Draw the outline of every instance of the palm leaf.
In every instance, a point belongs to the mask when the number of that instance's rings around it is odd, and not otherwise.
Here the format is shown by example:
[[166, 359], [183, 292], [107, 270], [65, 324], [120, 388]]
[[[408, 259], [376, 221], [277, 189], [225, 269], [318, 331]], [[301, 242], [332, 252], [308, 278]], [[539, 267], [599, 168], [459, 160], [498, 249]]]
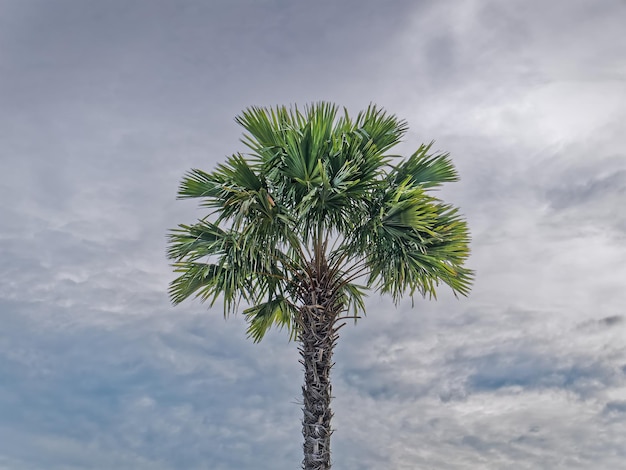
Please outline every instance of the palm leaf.
[[390, 175], [390, 179], [394, 184], [409, 183], [421, 186], [426, 189], [437, 187], [446, 182], [453, 182], [458, 181], [458, 175], [447, 153], [429, 154], [433, 141], [429, 144], [420, 146], [417, 151], [395, 168], [395, 171]]
[[280, 328], [287, 328], [290, 335], [290, 339], [295, 339], [297, 335], [297, 328], [295, 328], [294, 318], [297, 312], [296, 308], [284, 296], [278, 296], [267, 301], [246, 309], [243, 312], [249, 325], [247, 331], [248, 337], [250, 337], [256, 342], [260, 341], [272, 326], [277, 326]]

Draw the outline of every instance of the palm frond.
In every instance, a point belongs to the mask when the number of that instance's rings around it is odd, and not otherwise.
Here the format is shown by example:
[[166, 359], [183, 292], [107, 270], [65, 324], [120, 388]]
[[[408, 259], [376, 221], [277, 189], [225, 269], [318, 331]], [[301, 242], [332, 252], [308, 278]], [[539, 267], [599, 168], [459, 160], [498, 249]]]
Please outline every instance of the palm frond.
[[192, 226], [181, 224], [177, 229], [173, 229], [168, 236], [169, 245], [167, 251], [168, 258], [179, 261], [186, 259], [193, 261], [209, 256], [221, 253], [223, 249], [223, 245], [228, 234], [216, 224], [204, 220], [202, 220]]
[[365, 313], [365, 297], [367, 297], [365, 291], [367, 287], [356, 284], [354, 283], [348, 282], [341, 285], [340, 292], [343, 297], [343, 302], [345, 306], [345, 312], [354, 317], [355, 321], [360, 312]]
[[469, 255], [469, 232], [466, 223], [454, 208], [425, 193], [422, 187], [406, 181], [402, 185], [390, 187], [378, 193], [378, 199], [372, 202], [371, 217], [357, 229], [351, 242], [351, 256], [363, 256], [370, 270], [368, 285], [391, 295], [397, 301], [403, 293], [408, 291], [412, 295], [417, 291], [423, 296], [436, 297], [436, 287], [442, 282], [451, 287], [454, 293], [468, 295], [474, 273], [462, 266]]
[[193, 169], [186, 173], [179, 187], [178, 194], [178, 199], [193, 198], [216, 198], [220, 196], [220, 183], [216, 180], [214, 176], [199, 169]]
[[250, 337], [256, 342], [261, 341], [264, 336], [272, 326], [276, 326], [280, 328], [288, 328], [290, 339], [295, 340], [297, 336], [297, 328], [294, 320], [297, 310], [294, 305], [282, 296], [278, 296], [267, 301], [254, 306], [247, 309], [243, 312], [249, 325], [247, 331], [248, 337]]
[[458, 181], [458, 174], [450, 158], [448, 153], [429, 154], [433, 141], [427, 145], [422, 144], [417, 151], [395, 168], [393, 172], [389, 175], [389, 179], [395, 184], [409, 183], [428, 189], [437, 187], [444, 183]]
[[[359, 113], [355, 122], [355, 127], [361, 131], [376, 147], [377, 151], [381, 153], [385, 152], [392, 147], [398, 144], [409, 128], [405, 120], [399, 120], [395, 115], [389, 115], [383, 110], [372, 104], [363, 112]], [[364, 139], [364, 143], [368, 141]]]
[[235, 293], [239, 294], [244, 292], [241, 288], [240, 282], [236, 279], [232, 269], [217, 264], [207, 263], [201, 263], [185, 261], [183, 262], [174, 263], [174, 271], [182, 274], [170, 283], [169, 292], [170, 297], [173, 303], [177, 304], [194, 295], [203, 301], [210, 301], [211, 307], [220, 294], [224, 295], [226, 303], [231, 303], [235, 297]]

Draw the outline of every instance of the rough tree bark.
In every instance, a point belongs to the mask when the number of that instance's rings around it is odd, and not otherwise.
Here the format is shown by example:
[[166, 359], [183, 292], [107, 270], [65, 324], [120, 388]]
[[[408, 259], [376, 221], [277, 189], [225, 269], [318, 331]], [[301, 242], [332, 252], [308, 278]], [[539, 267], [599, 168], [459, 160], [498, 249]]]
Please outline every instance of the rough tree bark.
[[332, 283], [325, 279], [326, 270], [322, 269], [309, 285], [304, 300], [305, 304], [300, 310], [299, 321], [300, 331], [299, 335], [301, 362], [304, 367], [305, 378], [303, 388], [303, 418], [302, 425], [304, 457], [302, 464], [303, 470], [331, 470], [330, 450], [331, 424], [332, 412], [330, 407], [331, 397], [330, 371], [333, 365], [332, 358], [333, 350], [338, 338], [336, 320], [343, 307], [338, 303], [333, 291]]

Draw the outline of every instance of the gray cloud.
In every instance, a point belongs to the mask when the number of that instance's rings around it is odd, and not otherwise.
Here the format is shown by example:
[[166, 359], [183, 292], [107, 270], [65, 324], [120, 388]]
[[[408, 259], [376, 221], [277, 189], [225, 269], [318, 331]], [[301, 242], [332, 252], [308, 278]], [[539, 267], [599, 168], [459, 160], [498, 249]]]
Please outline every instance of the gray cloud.
[[334, 367], [334, 465], [345, 469], [620, 468], [624, 461], [626, 356], [623, 349], [624, 261], [624, 115], [626, 41], [622, 31], [626, 15], [624, 2], [386, 2], [104, 2], [4, 1], [0, 17], [0, 162], [0, 409], [0, 467], [18, 470], [100, 468], [211, 469], [287, 468], [300, 462], [299, 398], [301, 377], [295, 346], [277, 331], [257, 346], [247, 341], [241, 316], [222, 321], [220, 304], [210, 311], [196, 301], [173, 309], [167, 304], [166, 285], [173, 276], [164, 257], [166, 230], [203, 214], [192, 205], [174, 201], [178, 180], [189, 167], [210, 169], [226, 155], [243, 148], [233, 118], [244, 106], [330, 99], [356, 112], [372, 100], [409, 121], [411, 131], [399, 150], [407, 154], [423, 141], [437, 140], [436, 147], [451, 153], [463, 179], [440, 193], [466, 213], [474, 236], [471, 264], [478, 274], [472, 297], [458, 301], [443, 291], [438, 302], [393, 303], [372, 294], [366, 319], [343, 329]]
[[[61, 312], [47, 311], [57, 319], [44, 328], [33, 325], [39, 312], [25, 312], [6, 302], [2, 307], [5, 328], [22, 333], [3, 344], [2, 378], [13, 386], [2, 394], [3, 403], [12, 404], [2, 416], [18, 437], [32, 435], [33, 439], [4, 441], [0, 451], [9, 458], [30, 460], [31, 465], [43, 465], [48, 460], [48, 468], [66, 468], [66, 457], [79, 468], [93, 464], [91, 452], [112, 454], [100, 463], [102, 469], [116, 462], [124, 467], [201, 468], [206, 462], [246, 467], [253, 464], [258, 445], [272, 448], [298, 433], [298, 408], [289, 405], [296, 387], [277, 392], [277, 376], [267, 373], [264, 379], [257, 372], [282, 362], [274, 351], [267, 351], [265, 356], [255, 361], [253, 345], [244, 344], [252, 360], [245, 363], [228, 353], [228, 348], [221, 345], [228, 336], [208, 333], [206, 321], [197, 316], [178, 315], [176, 329], [163, 323], [173, 321], [169, 316], [155, 314], [121, 322], [117, 325], [88, 325]], [[297, 437], [290, 448], [279, 454], [270, 453], [266, 456], [277, 465], [284, 465], [297, 454]], [[231, 389], [245, 390], [238, 403], [232, 403]], [[267, 402], [278, 399], [286, 406], [275, 408]], [[53, 449], [69, 445], [65, 456]], [[76, 446], [76, 442], [86, 443], [88, 452]], [[282, 370], [297, 369], [297, 364], [287, 364]], [[205, 445], [214, 440], [220, 441], [217, 447]], [[40, 303], [29, 308], [45, 308]], [[241, 452], [232, 452], [243, 445]]]
[[612, 369], [600, 363], [593, 363], [585, 364], [585, 361], [576, 361], [575, 365], [561, 364], [553, 358], [526, 354], [521, 357], [507, 357], [506, 353], [496, 352], [485, 357], [477, 358], [476, 370], [469, 375], [467, 384], [472, 391], [486, 391], [512, 387], [519, 387], [530, 390], [535, 389], [555, 388], [569, 390], [583, 397], [589, 396], [624, 381], [617, 377]]
[[547, 197], [551, 201], [551, 205], [554, 209], [558, 210], [594, 201], [609, 195], [623, 196], [626, 192], [626, 170], [621, 170], [607, 176], [594, 178], [584, 183], [577, 184], [569, 182], [569, 185], [554, 189], [548, 192]]
[[604, 408], [604, 412], [609, 414], [612, 413], [626, 413], [626, 401], [611, 401], [606, 404]]

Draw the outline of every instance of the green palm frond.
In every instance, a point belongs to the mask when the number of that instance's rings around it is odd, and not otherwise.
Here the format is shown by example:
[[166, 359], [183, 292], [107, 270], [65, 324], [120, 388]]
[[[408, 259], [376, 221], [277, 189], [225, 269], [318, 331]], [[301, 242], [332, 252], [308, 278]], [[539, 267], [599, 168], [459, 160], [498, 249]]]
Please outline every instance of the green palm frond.
[[195, 261], [202, 258], [222, 253], [224, 245], [227, 241], [228, 233], [215, 224], [204, 220], [194, 225], [190, 226], [181, 224], [177, 229], [172, 230], [168, 236], [169, 244], [167, 252], [168, 258], [179, 261], [186, 259], [191, 261]]
[[187, 262], [182, 262], [174, 263], [174, 272], [183, 273], [170, 284], [169, 293], [173, 303], [177, 304], [181, 302], [194, 294], [203, 301], [210, 301], [212, 307], [219, 295], [223, 295], [227, 304], [232, 303], [239, 294], [245, 298], [245, 290], [242, 285], [241, 278], [237, 279], [237, 275], [232, 268], [210, 263]]
[[273, 325], [282, 328], [287, 328], [290, 335], [290, 339], [296, 339], [297, 335], [297, 329], [294, 323], [294, 319], [297, 314], [297, 310], [293, 304], [286, 298], [282, 296], [278, 296], [265, 302], [260, 303], [243, 311], [248, 323], [247, 333], [255, 342], [259, 342]]
[[408, 126], [406, 122], [392, 115], [388, 115], [385, 111], [372, 104], [363, 112], [359, 113], [355, 121], [356, 128], [371, 140], [380, 154], [385, 152], [392, 147], [399, 143], [408, 130]]
[[349, 246], [351, 256], [363, 256], [370, 269], [368, 285], [391, 295], [397, 302], [405, 291], [412, 295], [417, 291], [423, 296], [436, 297], [436, 287], [442, 282], [450, 286], [455, 294], [468, 295], [472, 280], [472, 271], [462, 267], [469, 255], [469, 232], [466, 223], [454, 208], [427, 194], [421, 186], [406, 180], [399, 186], [391, 186], [377, 193], [370, 206], [370, 217], [356, 230]]
[[345, 283], [340, 288], [340, 292], [343, 297], [345, 306], [345, 312], [356, 319], [359, 313], [365, 313], [365, 305], [364, 300], [367, 295], [365, 291], [367, 287], [352, 283]]
[[184, 177], [179, 187], [178, 196], [179, 199], [192, 198], [215, 198], [219, 197], [221, 192], [219, 182], [210, 174], [198, 169], [192, 169]]
[[433, 142], [427, 145], [422, 144], [417, 151], [395, 168], [390, 176], [391, 180], [394, 184], [409, 183], [421, 186], [423, 188], [428, 189], [437, 187], [444, 183], [458, 181], [458, 174], [450, 158], [448, 153], [429, 154]]

